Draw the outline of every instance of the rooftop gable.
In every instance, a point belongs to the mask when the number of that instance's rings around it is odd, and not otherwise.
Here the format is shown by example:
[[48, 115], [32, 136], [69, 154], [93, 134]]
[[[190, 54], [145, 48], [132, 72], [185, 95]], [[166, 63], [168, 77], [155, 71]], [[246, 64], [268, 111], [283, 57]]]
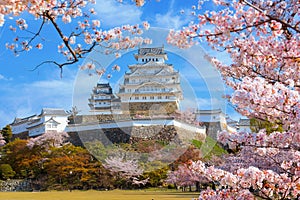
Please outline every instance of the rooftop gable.
[[41, 112], [41, 115], [49, 115], [62, 116], [66, 116], [68, 115], [65, 110], [61, 109], [47, 108], [43, 108]]
[[150, 53], [151, 54], [160, 55], [167, 54], [164, 52], [164, 48], [162, 47], [159, 47], [155, 48], [139, 48], [138, 53], [140, 55], [145, 55]]
[[244, 126], [250, 126], [250, 119], [240, 119], [238, 124], [241, 126], [241, 125]]

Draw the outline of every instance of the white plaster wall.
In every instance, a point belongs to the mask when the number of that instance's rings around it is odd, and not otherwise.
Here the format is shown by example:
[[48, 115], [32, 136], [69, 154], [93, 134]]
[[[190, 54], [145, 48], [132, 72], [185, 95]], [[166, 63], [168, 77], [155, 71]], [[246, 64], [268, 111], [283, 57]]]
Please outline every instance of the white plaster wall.
[[29, 137], [31, 137], [41, 135], [45, 133], [45, 127], [43, 126], [40, 126], [36, 127], [32, 129], [29, 130]]

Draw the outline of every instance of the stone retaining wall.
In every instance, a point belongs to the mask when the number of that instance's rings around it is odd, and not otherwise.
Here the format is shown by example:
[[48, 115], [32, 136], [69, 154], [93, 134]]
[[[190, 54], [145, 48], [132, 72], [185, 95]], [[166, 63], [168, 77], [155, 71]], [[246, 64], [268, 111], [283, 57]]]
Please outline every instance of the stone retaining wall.
[[1, 181], [0, 182], [0, 190], [1, 192], [14, 191], [30, 191], [32, 190], [30, 184], [27, 180], [19, 179], [9, 179], [11, 180]]
[[217, 137], [217, 133], [222, 130], [223, 130], [220, 122], [205, 122], [204, 125], [206, 128], [206, 135], [211, 137], [215, 139], [216, 141]]
[[69, 124], [77, 124], [94, 123], [105, 123], [115, 121], [119, 121], [130, 120], [133, 118], [128, 115], [124, 114], [118, 114], [114, 115], [110, 114], [103, 114], [101, 115], [80, 115], [73, 117], [69, 118]]
[[97, 140], [101, 141], [104, 145], [108, 145], [112, 143], [137, 143], [141, 141], [153, 140], [162, 141], [167, 142], [165, 143], [174, 142], [180, 144], [191, 141], [192, 139], [203, 140], [205, 139], [205, 135], [190, 131], [177, 127], [173, 125], [153, 125], [149, 126], [138, 126], [117, 128], [101, 129], [95, 130], [91, 130], [75, 132], [69, 132], [71, 142], [76, 145], [82, 145], [86, 142], [94, 141]]
[[[129, 110], [131, 115], [144, 115], [148, 116], [150, 115], [171, 114], [175, 112], [178, 108], [177, 104], [174, 102], [146, 102], [148, 103], [142, 102], [144, 103], [129, 103]], [[124, 110], [127, 108], [121, 108]]]

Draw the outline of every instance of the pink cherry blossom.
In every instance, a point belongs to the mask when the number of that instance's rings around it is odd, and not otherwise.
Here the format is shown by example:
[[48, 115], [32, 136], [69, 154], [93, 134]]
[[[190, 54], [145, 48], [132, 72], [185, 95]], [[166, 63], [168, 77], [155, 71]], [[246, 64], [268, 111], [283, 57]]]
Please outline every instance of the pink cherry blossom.
[[[139, 25], [126, 26], [126, 30], [119, 27], [108, 30], [99, 29], [100, 25], [100, 20], [92, 18], [96, 13], [94, 8], [90, 7], [97, 2], [94, 0], [63, 0], [65, 1], [50, 0], [46, 1], [42, 0], [32, 0], [14, 1], [4, 0], [0, 5], [0, 26], [3, 26], [7, 17], [16, 20], [16, 28], [11, 26], [10, 29], [20, 35], [25, 31], [32, 34], [31, 38], [27, 36], [29, 42], [25, 46], [21, 44], [23, 40], [14, 41], [14, 44], [7, 45], [7, 48], [17, 54], [23, 51], [30, 51], [32, 47], [46, 41], [40, 35], [45, 26], [53, 26], [64, 45], [59, 45], [58, 52], [66, 58], [65, 62], [60, 63], [55, 61], [51, 62], [61, 68], [67, 65], [71, 65], [79, 61], [86, 54], [92, 51], [95, 47], [99, 46], [108, 48], [110, 52], [114, 52], [114, 50], [133, 48], [139, 45], [150, 42], [150, 40], [145, 38], [144, 39], [134, 36], [143, 33], [143, 29], [147, 30], [150, 26], [147, 22], [143, 22], [143, 27], [139, 29]], [[25, 20], [22, 18], [15, 18], [18, 16], [22, 16], [23, 13], [31, 15], [37, 20], [42, 22], [37, 32], [32, 31]], [[58, 19], [67, 24], [68, 24], [68, 29], [63, 29], [58, 21]], [[134, 1], [137, 6], [141, 6], [146, 2], [140, 0], [138, 1]], [[117, 49], [113, 49], [114, 44], [118, 43], [121, 43]], [[123, 36], [125, 32], [129, 33], [130, 37]], [[81, 45], [81, 49], [79, 52], [76, 45]], [[83, 35], [83, 40], [79, 39], [75, 40], [75, 37], [82, 38]], [[72, 23], [75, 19], [78, 23]], [[26, 37], [17, 37], [21, 39]]]
[[111, 174], [126, 180], [129, 183], [137, 185], [145, 185], [148, 181], [148, 179], [141, 180], [140, 177], [143, 173], [143, 169], [138, 164], [137, 160], [127, 158], [129, 157], [127, 155], [127, 157], [120, 154], [120, 155], [111, 156], [105, 159], [105, 161], [103, 164], [104, 167], [109, 170]]
[[30, 148], [33, 148], [33, 146], [42, 146], [46, 148], [55, 147], [59, 147], [67, 143], [66, 142], [66, 141], [69, 136], [66, 132], [48, 131], [47, 132], [37, 137], [29, 139], [27, 146]]
[[199, 199], [254, 199], [258, 197], [265, 199], [298, 199], [300, 195], [299, 173], [300, 111], [300, 38], [299, 16], [300, 4], [295, 0], [288, 1], [250, 0], [234, 1], [222, 0], [214, 0], [214, 5], [219, 8], [209, 11], [202, 11], [202, 3], [198, 8], [193, 10], [196, 16], [195, 21], [188, 26], [177, 31], [171, 30], [167, 39], [168, 42], [181, 48], [188, 48], [204, 40], [214, 50], [227, 52], [231, 59], [230, 64], [225, 64], [215, 58], [209, 59], [220, 72], [228, 86], [235, 91], [227, 96], [238, 112], [250, 118], [255, 118], [283, 126], [283, 132], [275, 131], [268, 135], [265, 130], [261, 130], [257, 133], [248, 133], [244, 132], [230, 133], [223, 131], [218, 134], [218, 141], [232, 153], [224, 157], [222, 165], [205, 167], [202, 163], [196, 162], [192, 164], [199, 173], [222, 186], [214, 190], [209, 189], [201, 192]]

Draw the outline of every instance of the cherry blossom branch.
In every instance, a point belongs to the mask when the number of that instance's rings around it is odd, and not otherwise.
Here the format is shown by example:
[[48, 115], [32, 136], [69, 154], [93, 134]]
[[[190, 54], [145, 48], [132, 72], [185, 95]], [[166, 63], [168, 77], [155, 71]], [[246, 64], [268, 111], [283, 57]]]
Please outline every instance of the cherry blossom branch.
[[72, 48], [69, 44], [69, 40], [67, 39], [66, 38], [63, 34], [56, 22], [55, 22], [53, 18], [49, 13], [49, 11], [47, 11], [46, 10], [45, 15], [51, 22], [55, 28], [60, 37], [63, 41], [67, 48], [71, 54], [74, 60], [74, 61], [71, 62], [66, 64], [58, 65], [60, 68], [65, 65], [73, 64], [77, 62], [78, 62], [78, 58], [77, 58], [76, 54]]
[[[298, 33], [300, 33], [300, 29], [299, 31], [296, 26], [293, 26], [278, 18], [272, 16], [268, 14], [265, 15], [271, 20], [274, 20], [282, 24], [287, 27], [291, 28], [292, 29]], [[241, 2], [243, 2], [247, 5], [264, 14], [265, 12], [263, 10], [256, 6], [246, 0], [241, 0]]]
[[[230, 28], [225, 31], [229, 31], [231, 33], [236, 33], [246, 30], [246, 29], [256, 27], [269, 22], [272, 20], [266, 20], [264, 21], [258, 22], [251, 25], [246, 26], [242, 28]], [[219, 32], [215, 33], [205, 34], [191, 35], [190, 38], [205, 37], [214, 37], [219, 36], [224, 34], [224, 32]], [[207, 17], [207, 20], [210, 21], [210, 18]], [[231, 47], [227, 47], [229, 48], [234, 48], [232, 45]], [[225, 47], [226, 50], [228, 48], [226, 47]]]

